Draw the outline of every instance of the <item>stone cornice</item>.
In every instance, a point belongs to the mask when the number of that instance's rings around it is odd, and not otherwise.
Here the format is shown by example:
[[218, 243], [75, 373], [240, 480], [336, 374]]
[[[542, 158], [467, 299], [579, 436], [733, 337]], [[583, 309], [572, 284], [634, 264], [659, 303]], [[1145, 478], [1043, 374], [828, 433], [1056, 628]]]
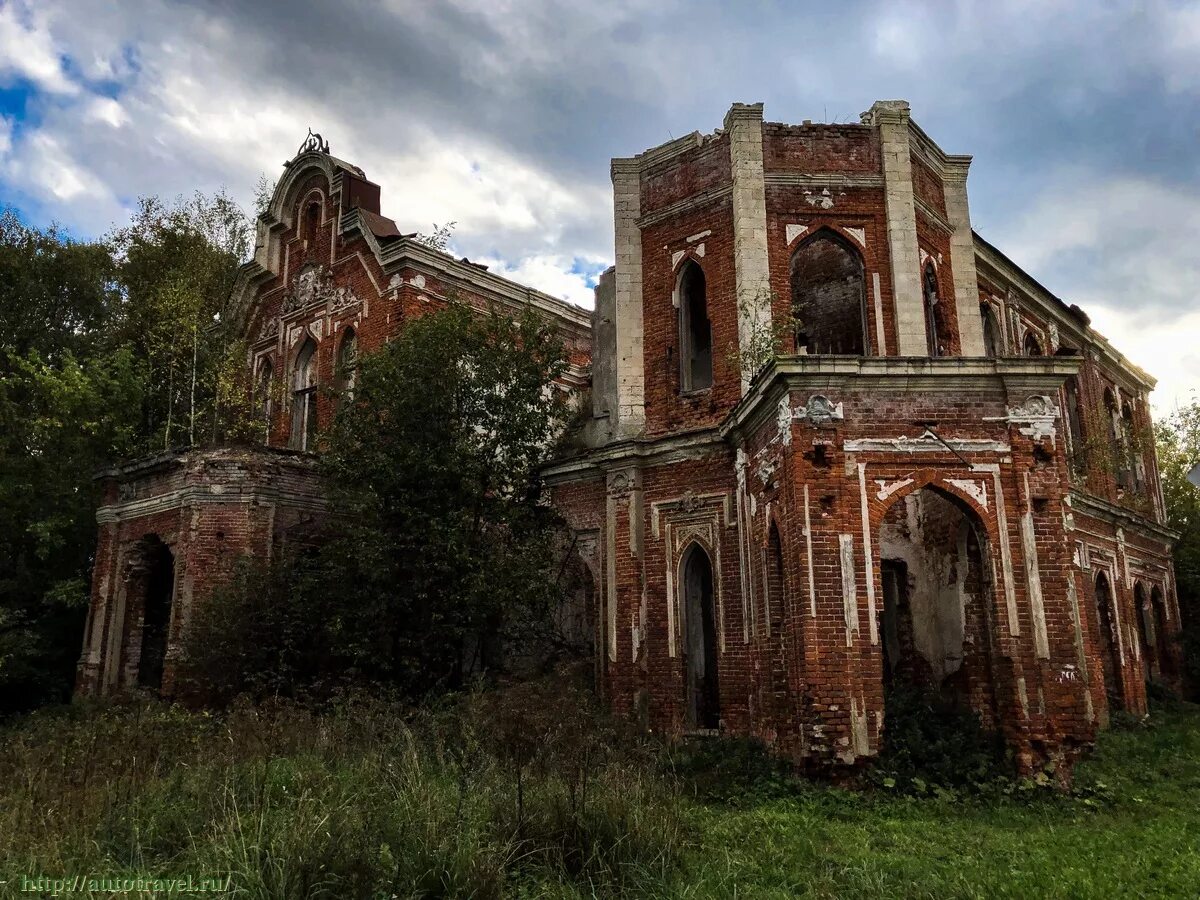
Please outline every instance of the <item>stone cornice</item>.
[[1055, 394], [1066, 378], [1077, 373], [1081, 360], [1077, 357], [1001, 358], [971, 357], [859, 357], [794, 355], [777, 358], [755, 378], [748, 393], [730, 413], [720, 427], [720, 434], [739, 442], [765, 417], [775, 415], [780, 396], [793, 390], [805, 393], [836, 393], [868, 391], [893, 394], [989, 392], [1021, 400], [1033, 394]]
[[691, 195], [673, 203], [647, 213], [636, 220], [636, 225], [640, 230], [681, 214], [689, 212], [715, 203], [731, 196], [732, 192], [732, 183], [728, 182]]
[[728, 453], [731, 449], [715, 427], [657, 439], [644, 439], [617, 441], [550, 464], [542, 470], [542, 476], [549, 485], [599, 478], [606, 472], [631, 466], [652, 467], [711, 456], [715, 453]]
[[883, 175], [877, 174], [808, 173], [769, 171], [764, 174], [764, 182], [767, 187], [804, 187], [873, 188], [881, 189], [884, 185]]
[[1072, 509], [1092, 515], [1118, 527], [1127, 527], [1132, 529], [1150, 533], [1167, 543], [1172, 544], [1180, 538], [1180, 533], [1153, 521], [1138, 513], [1087, 492], [1073, 488], [1070, 494]]

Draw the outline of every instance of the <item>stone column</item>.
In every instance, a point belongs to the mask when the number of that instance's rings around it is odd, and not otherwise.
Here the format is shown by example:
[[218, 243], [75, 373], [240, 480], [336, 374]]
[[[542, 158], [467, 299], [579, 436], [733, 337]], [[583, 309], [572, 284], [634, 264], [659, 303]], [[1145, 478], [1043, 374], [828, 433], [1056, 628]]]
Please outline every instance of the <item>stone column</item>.
[[863, 118], [864, 123], [878, 127], [880, 131], [889, 249], [891, 264], [895, 316], [898, 339], [898, 356], [927, 356], [929, 352], [916, 230], [914, 197], [909, 138], [910, 107], [906, 100], [875, 101]]
[[943, 185], [947, 217], [954, 230], [950, 240], [952, 269], [961, 356], [986, 356], [982, 323], [978, 301], [979, 292], [975, 266], [974, 243], [970, 222], [966, 182], [971, 156], [948, 156], [943, 171]]
[[636, 220], [640, 217], [640, 167], [635, 159], [613, 159], [611, 173], [614, 189], [615, 250], [616, 263], [615, 282], [615, 301], [617, 422], [615, 432], [622, 437], [633, 437], [643, 433], [645, 425], [644, 383], [642, 264], [641, 232]]
[[746, 393], [752, 373], [745, 365], [745, 354], [764, 340], [771, 326], [770, 282], [767, 243], [762, 127], [763, 104], [734, 104], [725, 116], [724, 127], [730, 138], [736, 299], [738, 304], [738, 332], [739, 350], [744, 359], [741, 377], [742, 394]]

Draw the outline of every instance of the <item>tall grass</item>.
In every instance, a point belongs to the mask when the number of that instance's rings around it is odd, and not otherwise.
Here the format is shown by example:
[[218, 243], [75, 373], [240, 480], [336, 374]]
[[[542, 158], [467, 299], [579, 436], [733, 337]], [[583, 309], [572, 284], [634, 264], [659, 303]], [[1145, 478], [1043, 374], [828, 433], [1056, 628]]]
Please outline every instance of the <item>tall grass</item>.
[[78, 873], [158, 877], [229, 875], [240, 897], [494, 897], [522, 892], [561, 896], [642, 896], [655, 893], [678, 864], [684, 835], [671, 789], [603, 726], [580, 732], [582, 706], [551, 702], [535, 707], [528, 744], [495, 725], [499, 694], [463, 700], [453, 709], [415, 714], [380, 701], [348, 700], [318, 714], [294, 705], [240, 706], [218, 717], [146, 701], [113, 706], [90, 705], [35, 714], [8, 727], [0, 743], [0, 856], [8, 877]]

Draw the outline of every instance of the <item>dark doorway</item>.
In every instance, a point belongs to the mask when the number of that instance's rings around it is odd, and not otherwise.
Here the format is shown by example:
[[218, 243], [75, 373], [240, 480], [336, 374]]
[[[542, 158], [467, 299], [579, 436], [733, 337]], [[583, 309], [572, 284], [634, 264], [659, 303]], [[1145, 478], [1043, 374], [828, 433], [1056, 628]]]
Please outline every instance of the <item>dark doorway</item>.
[[685, 606], [686, 648], [685, 652], [688, 723], [690, 727], [702, 729], [718, 729], [720, 722], [717, 634], [714, 609], [713, 570], [709, 556], [699, 545], [693, 544], [686, 552], [682, 569]]
[[1174, 678], [1175, 672], [1170, 644], [1170, 637], [1164, 596], [1158, 585], [1151, 588], [1150, 602], [1155, 642], [1155, 648], [1160, 678]]
[[1108, 576], [1103, 572], [1099, 572], [1095, 580], [1094, 589], [1100, 633], [1100, 651], [1105, 688], [1111, 709], [1123, 709], [1123, 701], [1119, 685], [1119, 646], [1112, 611], [1113, 598]]
[[168, 641], [174, 583], [174, 559], [170, 550], [159, 538], [151, 536], [146, 539], [144, 550], [146, 584], [138, 674], [138, 686], [161, 692], [166, 649]]
[[961, 500], [929, 486], [898, 500], [888, 511], [879, 528], [881, 607], [878, 611], [886, 719], [888, 698], [896, 692], [937, 698], [947, 707], [977, 713], [985, 729], [996, 727], [995, 692], [991, 653], [993, 587], [988, 571], [986, 530], [976, 514]]

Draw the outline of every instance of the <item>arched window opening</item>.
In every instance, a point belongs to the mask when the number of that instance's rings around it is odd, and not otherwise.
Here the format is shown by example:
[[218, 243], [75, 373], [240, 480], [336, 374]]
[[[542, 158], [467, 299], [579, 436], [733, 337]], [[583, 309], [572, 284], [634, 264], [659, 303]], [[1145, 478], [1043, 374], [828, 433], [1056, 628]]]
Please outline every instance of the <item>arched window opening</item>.
[[690, 259], [680, 272], [677, 289], [679, 321], [681, 371], [681, 388], [683, 392], [701, 391], [711, 387], [713, 376], [712, 343], [711, 326], [708, 314], [705, 277], [702, 268]]
[[926, 264], [923, 277], [923, 291], [929, 352], [932, 357], [944, 356], [948, 351], [948, 343], [944, 309], [939, 297], [939, 288], [936, 270], [932, 261]]
[[1139, 652], [1143, 677], [1144, 681], [1149, 682], [1152, 677], [1152, 664], [1153, 660], [1152, 643], [1154, 632], [1152, 615], [1147, 594], [1141, 582], [1136, 582], [1134, 588], [1134, 602], [1138, 635]]
[[687, 716], [689, 726], [698, 729], [717, 729], [720, 725], [720, 705], [718, 671], [718, 638], [715, 612], [713, 567], [708, 554], [697, 544], [693, 543], [685, 553], [682, 565], [682, 584], [684, 596], [685, 664]]
[[141, 634], [138, 667], [138, 685], [156, 692], [162, 689], [165, 659], [168, 643], [174, 585], [174, 557], [167, 545], [156, 536], [149, 536], [143, 542], [141, 576], [144, 580]]
[[317, 235], [320, 223], [321, 213], [321, 206], [319, 202], [315, 200], [307, 204], [305, 211], [303, 233], [303, 239], [310, 244], [314, 241]]
[[260, 363], [255, 383], [255, 405], [259, 422], [263, 425], [265, 433], [265, 441], [269, 443], [272, 412], [272, 391], [274, 375], [274, 367], [272, 361], [268, 358], [263, 358]]
[[1100, 652], [1105, 688], [1111, 710], [1121, 709], [1123, 705], [1119, 679], [1120, 671], [1119, 639], [1117, 634], [1113, 608], [1113, 598], [1110, 584], [1107, 574], [1102, 571], [1095, 576], [1094, 589], [1100, 635]]
[[886, 731], [889, 706], [914, 691], [950, 700], [977, 713], [987, 729], [997, 727], [996, 687], [988, 633], [994, 590], [985, 523], [964, 501], [932, 487], [925, 487], [899, 499], [889, 508], [878, 530], [882, 603], [876, 611], [885, 704], [884, 715]]
[[1032, 330], [1028, 330], [1025, 335], [1023, 344], [1024, 350], [1024, 354], [1029, 357], [1039, 357], [1044, 355], [1041, 344], [1037, 336]]
[[1141, 446], [1140, 433], [1137, 427], [1133, 407], [1130, 402], [1124, 402], [1122, 409], [1122, 429], [1125, 449], [1124, 458], [1124, 465], [1126, 472], [1126, 481], [1131, 487], [1135, 495], [1143, 492], [1145, 471], [1141, 456]]
[[1071, 454], [1070, 458], [1072, 471], [1078, 475], [1086, 474], [1088, 453], [1080, 403], [1077, 376], [1072, 376], [1064, 385], [1066, 414], [1068, 426]]
[[861, 257], [849, 243], [831, 231], [821, 230], [800, 244], [790, 260], [790, 278], [797, 352], [864, 356], [868, 344], [865, 333], [865, 275]]
[[306, 338], [295, 358], [292, 376], [292, 411], [290, 445], [292, 449], [303, 450], [311, 450], [315, 448], [317, 424], [317, 385], [316, 342], [310, 337]]
[[782, 630], [786, 607], [784, 595], [785, 589], [782, 544], [776, 523], [771, 523], [767, 547], [766, 610], [768, 626], [772, 634], [779, 634]]
[[1170, 647], [1171, 633], [1169, 629], [1165, 598], [1161, 589], [1156, 584], [1150, 591], [1150, 603], [1154, 632], [1155, 649], [1160, 677], [1171, 678], [1175, 675], [1174, 659]]
[[1126, 446], [1124, 421], [1120, 407], [1112, 388], [1108, 387], [1104, 392], [1103, 397], [1108, 426], [1109, 450], [1112, 461], [1112, 469], [1119, 491], [1127, 491], [1131, 487], [1127, 460], [1128, 456]]
[[985, 354], [988, 358], [995, 358], [999, 356], [1002, 348], [995, 313], [989, 303], [980, 304]]
[[340, 341], [335, 366], [335, 387], [339, 395], [351, 397], [356, 382], [358, 359], [357, 334], [353, 327], [347, 327]]

